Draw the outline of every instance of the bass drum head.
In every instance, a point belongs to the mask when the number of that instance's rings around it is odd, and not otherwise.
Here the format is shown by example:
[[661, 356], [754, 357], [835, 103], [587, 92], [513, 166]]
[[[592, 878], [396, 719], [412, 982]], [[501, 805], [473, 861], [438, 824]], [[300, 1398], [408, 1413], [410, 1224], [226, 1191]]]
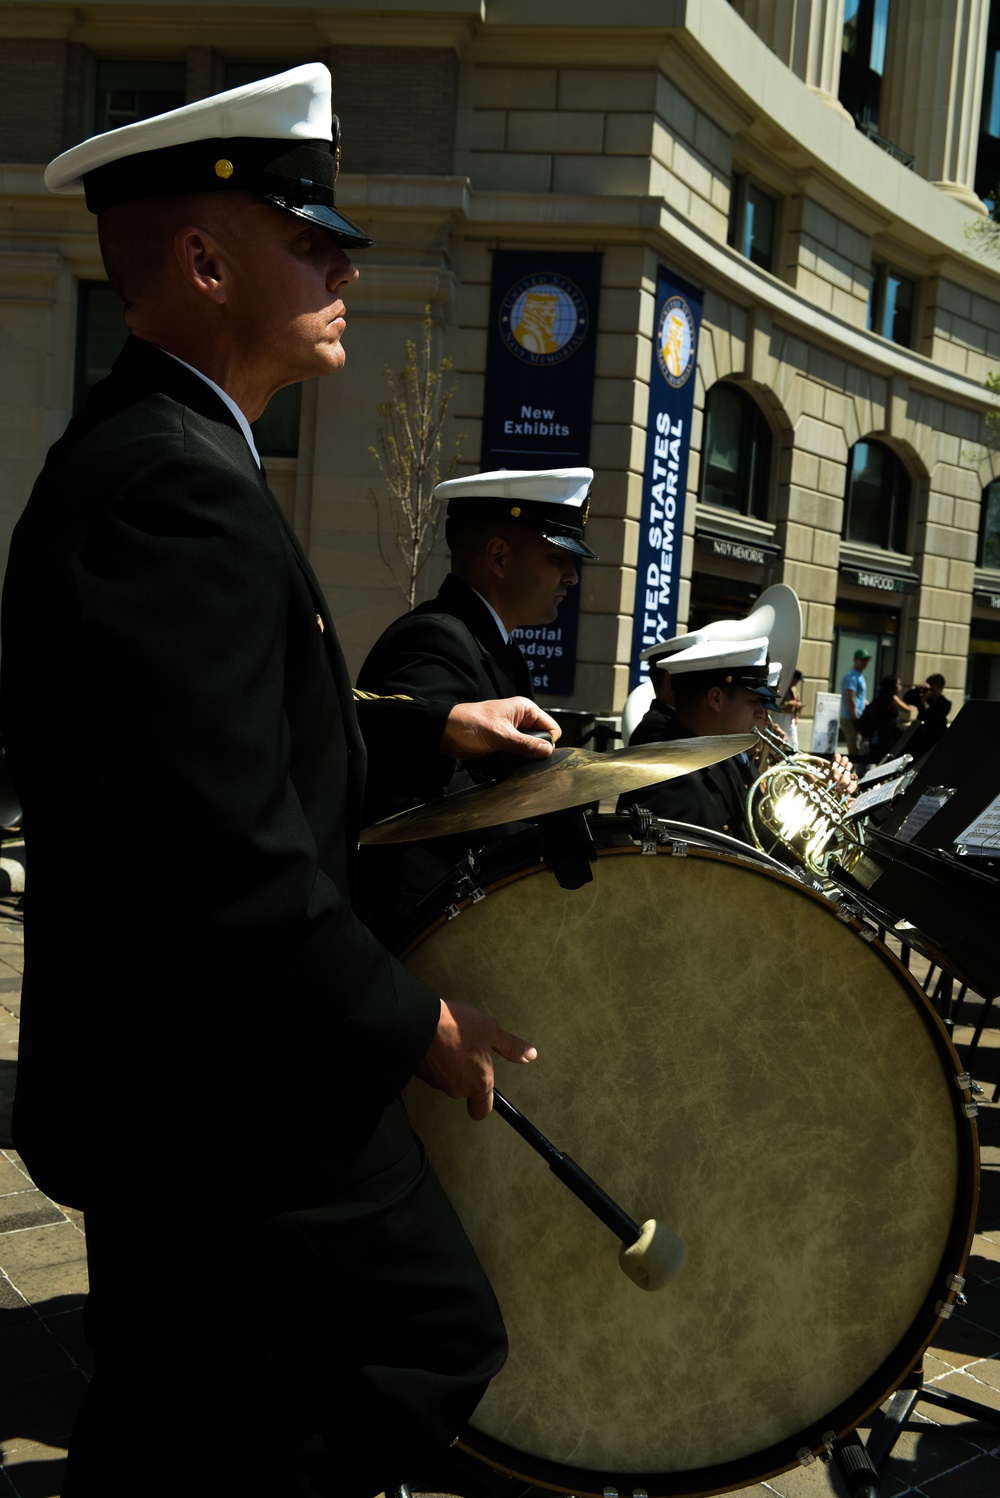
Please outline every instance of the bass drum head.
[[566, 892], [544, 868], [506, 881], [454, 920], [429, 930], [405, 957], [408, 967], [441, 993], [473, 1002], [539, 1048], [529, 1067], [497, 1066], [500, 1090], [640, 1223], [651, 1216], [675, 1229], [687, 1247], [684, 1268], [657, 1293], [639, 1290], [617, 1266], [618, 1243], [498, 1115], [472, 1124], [463, 1108], [416, 1082], [406, 1094], [411, 1117], [496, 1290], [508, 1330], [511, 1351], [460, 1443], [492, 1465], [561, 1492], [683, 1495], [730, 1491], [789, 1468], [861, 1419], [899, 1383], [934, 1334], [949, 1275], [961, 1273], [972, 1239], [977, 1159], [975, 1132], [954, 1079], [961, 1066], [921, 991], [884, 947], [862, 940], [827, 901], [771, 870], [708, 851], [642, 856], [634, 849], [607, 849], [597, 857], [592, 884]]

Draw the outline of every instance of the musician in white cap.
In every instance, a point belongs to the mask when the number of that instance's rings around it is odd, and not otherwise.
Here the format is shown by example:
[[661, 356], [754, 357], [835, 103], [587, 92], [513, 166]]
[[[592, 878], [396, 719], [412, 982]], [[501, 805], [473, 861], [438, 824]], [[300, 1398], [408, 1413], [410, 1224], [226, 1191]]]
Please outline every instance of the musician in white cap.
[[[569, 589], [578, 584], [577, 559], [595, 557], [584, 538], [593, 473], [589, 468], [576, 467], [547, 470], [499, 470], [443, 481], [434, 492], [446, 505], [446, 534], [452, 565], [437, 595], [390, 624], [369, 653], [356, 680], [360, 692], [409, 695], [447, 701], [482, 701], [532, 695], [532, 674], [512, 631], [553, 622]], [[386, 714], [360, 705], [359, 715], [369, 757], [364, 820], [368, 822], [509, 773], [511, 761], [495, 755], [462, 765], [435, 744], [410, 737], [403, 747]], [[469, 836], [362, 852], [362, 910], [375, 926], [386, 933], [406, 926], [421, 901], [449, 871], [469, 841]], [[487, 831], [472, 841], [486, 845], [511, 832]], [[383, 924], [379, 911], [389, 916], [392, 926]]]
[[[687, 737], [746, 733], [767, 723], [767, 708], [776, 702], [777, 673], [769, 662], [767, 637], [719, 641], [691, 636], [692, 645], [665, 653], [660, 646], [647, 652], [655, 697], [646, 714], [631, 735], [629, 745], [670, 742]], [[748, 843], [752, 841], [746, 819], [745, 798], [754, 776], [744, 756], [740, 755], [623, 797], [618, 801], [619, 812], [641, 805], [663, 819], [685, 822], [730, 835]]]
[[[375, 941], [351, 908], [365, 758], [345, 666], [322, 590], [268, 486], [249, 429], [278, 388], [344, 365], [345, 292], [358, 276], [349, 256], [370, 240], [335, 204], [339, 136], [326, 68], [314, 63], [84, 142], [50, 164], [45, 180], [55, 193], [85, 193], [131, 335], [118, 362], [50, 453], [12, 542], [4, 600], [3, 720], [7, 752], [33, 846], [15, 1140], [42, 1190], [85, 1211], [91, 1291], [86, 1317], [97, 1365], [71, 1445], [65, 1498], [339, 1494], [360, 1498], [417, 1477], [455, 1435], [504, 1359], [504, 1334], [492, 1293], [408, 1126], [398, 1090], [416, 1072], [484, 1117], [492, 1102], [493, 1052], [523, 1063], [534, 1051], [488, 1018], [421, 985]], [[519, 730], [554, 724], [523, 697], [486, 711], [450, 700], [385, 704], [398, 726], [452, 756], [506, 747], [538, 758], [551, 751]], [[101, 935], [99, 999], [84, 1004], [75, 961]], [[82, 859], [79, 826], [97, 816], [101, 826]]]
[[[390, 624], [370, 651], [357, 677], [358, 690], [386, 695], [401, 694], [460, 702], [533, 695], [531, 673], [512, 631], [553, 622], [569, 589], [578, 583], [575, 558], [594, 558], [584, 539], [593, 473], [588, 467], [549, 470], [485, 472], [440, 483], [433, 494], [447, 505], [445, 532], [452, 565], [436, 596]], [[379, 731], [378, 713], [360, 712], [369, 755], [369, 774], [366, 786], [366, 821], [371, 821], [496, 773], [491, 762], [477, 762], [462, 773], [453, 757], [409, 749], [401, 763], [398, 743]]]

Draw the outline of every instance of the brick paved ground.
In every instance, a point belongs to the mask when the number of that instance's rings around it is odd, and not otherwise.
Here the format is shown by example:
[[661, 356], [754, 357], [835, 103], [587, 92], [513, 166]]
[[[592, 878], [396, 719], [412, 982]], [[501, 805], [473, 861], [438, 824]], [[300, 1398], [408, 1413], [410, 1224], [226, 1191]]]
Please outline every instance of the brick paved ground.
[[[83, 1336], [81, 1309], [87, 1284], [83, 1224], [79, 1214], [54, 1204], [34, 1187], [13, 1149], [0, 1148], [0, 1498], [53, 1498], [58, 1495], [69, 1430], [88, 1377], [89, 1355]], [[998, 1000], [972, 1069], [986, 1091], [979, 1123], [983, 1166], [977, 1232], [968, 1267], [967, 1306], [943, 1324], [926, 1361], [927, 1382], [1000, 1412], [1000, 1107], [987, 1103], [1000, 1076], [1000, 1004]], [[918, 1405], [881, 1477], [883, 1498], [996, 1498], [1000, 1491], [1000, 1429], [945, 1409]], [[0, 897], [0, 1147], [9, 1142], [9, 1102], [12, 1090], [22, 965], [22, 921], [15, 896]], [[817, 1464], [745, 1490], [749, 1498], [814, 1498], [845, 1492], [833, 1467]], [[968, 1044], [979, 1009], [971, 1004], [954, 1035], [961, 1051]], [[81, 1002], [88, 1002], [84, 975], [91, 970], [93, 953], [81, 954]], [[155, 1232], [155, 1202], [146, 1223]]]

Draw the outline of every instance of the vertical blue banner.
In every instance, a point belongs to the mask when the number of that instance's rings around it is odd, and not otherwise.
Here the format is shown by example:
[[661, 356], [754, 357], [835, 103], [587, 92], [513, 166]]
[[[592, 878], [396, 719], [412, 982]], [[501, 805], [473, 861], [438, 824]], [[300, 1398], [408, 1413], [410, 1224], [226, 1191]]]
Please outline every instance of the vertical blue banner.
[[676, 634], [686, 486], [698, 343], [703, 292], [659, 266], [657, 279], [656, 318], [650, 386], [634, 613], [630, 691], [649, 673], [647, 663], [640, 660], [641, 651]]
[[[588, 465], [602, 259], [600, 253], [497, 250], [494, 254], [488, 333], [480, 469], [533, 469]], [[580, 588], [571, 588], [554, 624], [513, 632], [531, 667], [535, 692], [568, 696], [573, 693], [578, 636]]]

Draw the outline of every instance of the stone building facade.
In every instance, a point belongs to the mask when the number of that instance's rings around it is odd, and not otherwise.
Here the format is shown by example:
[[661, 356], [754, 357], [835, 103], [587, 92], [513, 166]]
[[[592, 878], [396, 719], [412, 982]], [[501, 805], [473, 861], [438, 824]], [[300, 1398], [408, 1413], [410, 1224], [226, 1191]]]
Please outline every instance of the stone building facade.
[[[352, 665], [402, 605], [380, 556], [372, 496], [379, 480], [369, 451], [386, 380], [431, 307], [435, 357], [447, 352], [458, 376], [447, 441], [463, 433], [463, 458], [476, 466], [482, 425], [493, 259], [496, 249], [598, 253], [601, 282], [589, 449], [595, 480], [588, 539], [601, 560], [583, 569], [574, 691], [546, 702], [614, 714], [628, 692], [657, 271], [663, 265], [703, 293], [683, 534], [679, 625], [742, 612], [766, 585], [785, 580], [803, 600], [806, 709], [838, 680], [859, 640], [872, 650], [875, 670], [915, 681], [940, 669], [956, 707], [967, 694], [1000, 697], [1000, 482], [985, 419], [997, 406], [983, 382], [1000, 367], [1000, 264], [983, 229], [1000, 123], [997, 18], [986, 0], [622, 0], [612, 11], [589, 0], [438, 0], [430, 4], [207, 2], [0, 3], [0, 398], [5, 480], [0, 501], [1, 551], [43, 458], [87, 381], [111, 359], [121, 328], [105, 294], [93, 223], [82, 202], [45, 193], [41, 170], [55, 153], [98, 129], [315, 57], [329, 63], [345, 140], [339, 200], [376, 240], [349, 300], [346, 372], [301, 389], [266, 467], [328, 593]], [[446, 563], [437, 557], [423, 584], [428, 592]]]

